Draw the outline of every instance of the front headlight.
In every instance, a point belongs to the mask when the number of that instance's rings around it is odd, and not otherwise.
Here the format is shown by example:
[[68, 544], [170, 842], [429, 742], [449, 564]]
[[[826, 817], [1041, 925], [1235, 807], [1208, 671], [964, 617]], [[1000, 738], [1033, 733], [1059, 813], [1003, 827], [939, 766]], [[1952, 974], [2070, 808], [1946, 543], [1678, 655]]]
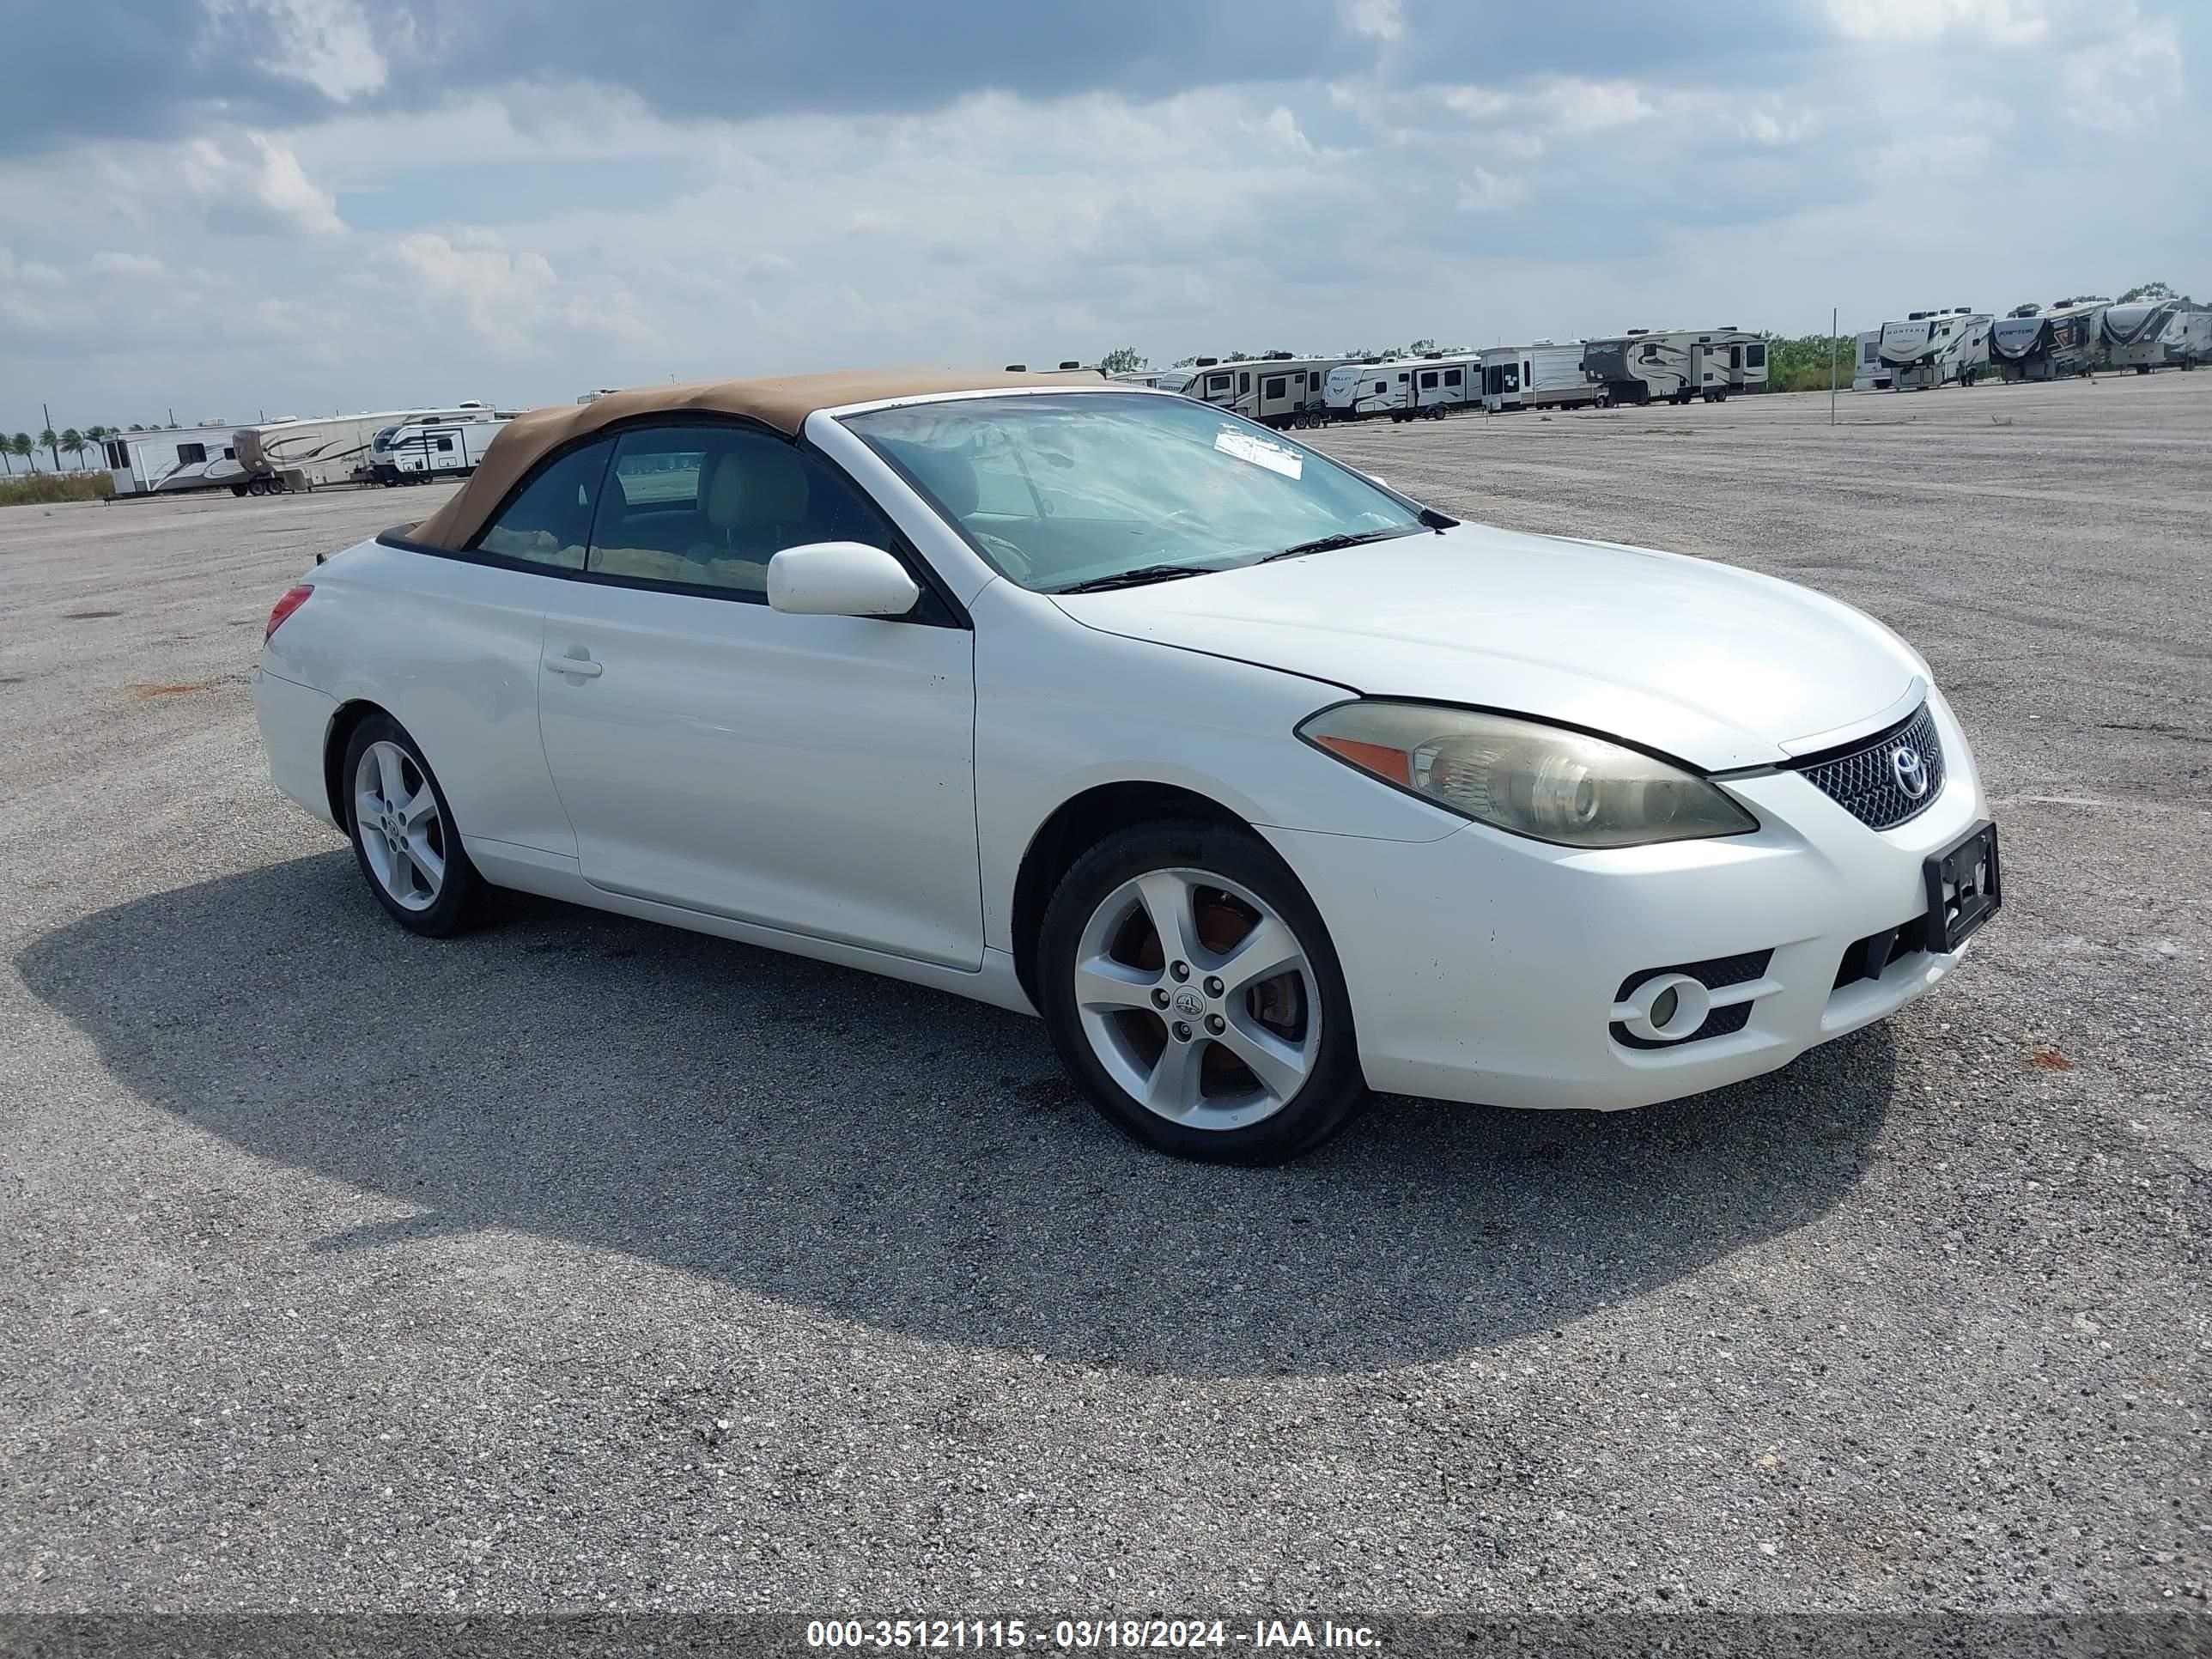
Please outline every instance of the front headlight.
[[1298, 726], [1298, 735], [1336, 757], [1474, 820], [1534, 839], [1579, 848], [1612, 848], [1744, 834], [1759, 828], [1756, 819], [1714, 785], [1678, 767], [1613, 742], [1522, 719], [1444, 706], [1364, 700], [1322, 710]]

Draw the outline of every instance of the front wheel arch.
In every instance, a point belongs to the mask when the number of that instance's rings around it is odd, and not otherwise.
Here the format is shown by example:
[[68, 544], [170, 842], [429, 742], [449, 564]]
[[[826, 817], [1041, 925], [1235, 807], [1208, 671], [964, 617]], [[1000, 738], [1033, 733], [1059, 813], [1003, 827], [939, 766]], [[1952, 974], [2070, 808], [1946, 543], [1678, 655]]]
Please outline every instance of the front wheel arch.
[[1033, 1006], [1042, 1009], [1036, 966], [1045, 912], [1062, 878], [1083, 854], [1117, 831], [1146, 822], [1179, 819], [1218, 823], [1249, 831], [1252, 828], [1234, 809], [1188, 787], [1133, 779], [1099, 785], [1079, 793], [1056, 807], [1033, 834], [1018, 869], [1011, 905], [1012, 944], [1018, 981]]

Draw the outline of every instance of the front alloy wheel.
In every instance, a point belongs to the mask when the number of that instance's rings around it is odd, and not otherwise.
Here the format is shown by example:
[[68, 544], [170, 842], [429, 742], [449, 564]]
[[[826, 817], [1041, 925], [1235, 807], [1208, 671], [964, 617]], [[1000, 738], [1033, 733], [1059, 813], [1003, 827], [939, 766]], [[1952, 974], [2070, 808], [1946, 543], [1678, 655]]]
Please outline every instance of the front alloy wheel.
[[1266, 845], [1228, 827], [1149, 825], [1111, 838], [1079, 861], [1055, 896], [1045, 922], [1041, 972], [1048, 1024], [1064, 1060], [1109, 1121], [1145, 1143], [1187, 1156], [1249, 1163], [1279, 1162], [1317, 1146], [1345, 1121], [1364, 1094], [1340, 975], [1319, 917], [1293, 878]]

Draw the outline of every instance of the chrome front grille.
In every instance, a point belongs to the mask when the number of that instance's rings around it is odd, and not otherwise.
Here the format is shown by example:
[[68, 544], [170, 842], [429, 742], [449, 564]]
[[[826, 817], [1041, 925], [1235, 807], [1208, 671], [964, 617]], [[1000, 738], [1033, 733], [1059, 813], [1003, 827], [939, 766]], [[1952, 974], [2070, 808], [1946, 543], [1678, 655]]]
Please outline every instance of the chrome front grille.
[[[1866, 824], [1876, 830], [1887, 830], [1909, 821], [1934, 804], [1942, 790], [1945, 773], [1944, 759], [1930, 709], [1925, 705], [1904, 725], [1850, 750], [1796, 766], [1804, 776]], [[1910, 792], [1911, 782], [1924, 778], [1924, 788], [1917, 795]]]

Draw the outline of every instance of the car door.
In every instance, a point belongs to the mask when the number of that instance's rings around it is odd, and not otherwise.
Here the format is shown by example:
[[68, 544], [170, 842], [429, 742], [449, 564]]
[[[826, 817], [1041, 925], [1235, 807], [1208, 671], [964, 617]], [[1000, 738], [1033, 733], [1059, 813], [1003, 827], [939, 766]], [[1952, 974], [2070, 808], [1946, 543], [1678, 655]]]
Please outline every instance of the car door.
[[904, 620], [784, 615], [765, 603], [766, 563], [780, 548], [823, 540], [860, 540], [900, 550], [884, 519], [838, 472], [777, 434], [726, 422], [632, 429], [618, 440], [582, 580], [552, 586], [540, 685], [541, 726], [556, 786], [576, 831], [581, 875], [593, 885], [622, 894], [969, 969], [981, 965], [982, 931], [974, 801], [972, 635], [932, 599]]

